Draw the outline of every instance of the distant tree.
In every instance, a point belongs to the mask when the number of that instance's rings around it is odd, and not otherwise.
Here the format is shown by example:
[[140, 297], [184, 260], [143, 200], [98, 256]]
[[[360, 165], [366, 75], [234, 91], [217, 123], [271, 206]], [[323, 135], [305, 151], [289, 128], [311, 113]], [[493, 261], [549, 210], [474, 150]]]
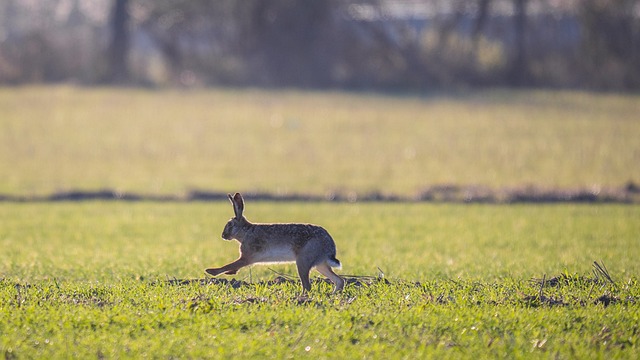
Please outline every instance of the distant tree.
[[513, 20], [515, 43], [515, 53], [507, 74], [510, 85], [519, 86], [527, 85], [529, 80], [529, 76], [526, 51], [527, 47], [525, 41], [527, 17], [527, 4], [529, 0], [513, 0], [515, 10]]
[[121, 83], [129, 81], [129, 77], [128, 56], [130, 48], [130, 18], [128, 6], [129, 6], [129, 0], [114, 0], [110, 17], [111, 37], [108, 52], [108, 65], [109, 67], [106, 81], [112, 83]]
[[481, 34], [484, 27], [488, 19], [490, 14], [490, 10], [491, 0], [478, 0], [478, 6], [477, 15], [473, 26], [472, 35], [474, 44], [474, 48], [477, 50]]
[[243, 55], [251, 58], [257, 70], [256, 79], [272, 85], [326, 86], [330, 84], [330, 71], [333, 53], [332, 46], [338, 39], [331, 39], [329, 35], [333, 29], [331, 11], [337, 5], [332, 1], [303, 0], [299, 1], [281, 0], [259, 0], [255, 1], [245, 1], [240, 10], [245, 15], [240, 20], [242, 24]]
[[580, 4], [580, 11], [583, 33], [583, 46], [584, 58], [582, 62], [592, 86], [600, 88], [635, 89], [640, 88], [640, 19], [637, 14], [640, 4], [639, 0], [586, 0]]
[[237, 56], [244, 40], [238, 37], [238, 29], [241, 18], [241, 11], [236, 10], [250, 1], [220, 0], [213, 1], [205, 0], [136, 0], [136, 19], [139, 31], [151, 42], [145, 45], [152, 45], [161, 57], [164, 73], [160, 82], [188, 86], [199, 84], [238, 84], [243, 83], [245, 68], [244, 61]]

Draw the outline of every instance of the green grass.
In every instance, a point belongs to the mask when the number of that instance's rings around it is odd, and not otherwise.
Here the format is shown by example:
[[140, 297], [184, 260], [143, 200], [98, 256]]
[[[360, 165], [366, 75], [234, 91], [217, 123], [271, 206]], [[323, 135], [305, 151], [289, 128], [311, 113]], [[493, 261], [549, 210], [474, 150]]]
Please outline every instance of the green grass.
[[400, 96], [336, 92], [311, 92], [215, 89], [190, 91], [59, 87], [0, 88], [0, 193], [33, 195], [71, 189], [92, 190], [106, 188], [150, 194], [179, 194], [194, 188], [233, 191], [298, 192], [320, 194], [332, 191], [383, 192], [410, 196], [427, 186], [436, 184], [479, 185], [498, 187], [532, 184], [544, 187], [620, 186], [628, 181], [640, 182], [640, 97], [636, 95], [612, 95], [577, 92], [503, 91], [474, 92], [448, 95]]
[[[220, 232], [232, 209], [228, 203], [156, 203], [86, 202], [78, 203], [0, 203], [0, 249], [0, 353], [9, 358], [87, 358], [142, 357], [219, 358], [223, 357], [394, 358], [462, 357], [467, 358], [637, 358], [640, 311], [639, 259], [640, 207], [624, 205], [569, 205], [538, 206], [401, 204], [247, 203], [247, 216], [254, 221], [311, 221], [324, 225], [335, 237], [344, 274], [377, 275], [380, 266], [390, 283], [375, 280], [364, 286], [349, 285], [342, 294], [332, 295], [330, 285], [315, 281], [309, 299], [298, 298], [300, 287], [298, 283], [265, 284], [276, 275], [264, 266], [241, 271], [235, 278], [251, 283], [236, 289], [228, 285], [171, 284], [165, 280], [201, 278], [206, 267], [225, 263], [237, 257], [237, 243], [220, 240]], [[605, 263], [616, 285], [594, 281], [591, 264], [595, 260]], [[541, 287], [529, 281], [532, 277], [548, 279], [559, 274], [567, 278], [557, 286]], [[294, 275], [293, 265], [273, 265], [275, 271]], [[615, 301], [607, 307], [595, 300], [604, 294]]]
[[[0, 357], [13, 358], [467, 358], [639, 358], [640, 205], [484, 205], [480, 204], [247, 202], [246, 215], [256, 222], [313, 222], [325, 226], [335, 238], [344, 275], [373, 276], [361, 286], [350, 283], [343, 293], [331, 295], [331, 285], [315, 279], [310, 297], [302, 299], [298, 282], [269, 283], [279, 273], [295, 276], [294, 265], [257, 266], [234, 275], [242, 283], [175, 284], [171, 279], [201, 279], [205, 268], [225, 264], [237, 257], [237, 243], [220, 240], [223, 225], [233, 212], [227, 202], [0, 202]], [[267, 191], [275, 194], [379, 191], [407, 197], [433, 184], [480, 185], [496, 188], [531, 184], [542, 187], [605, 187], [640, 181], [640, 98], [636, 95], [610, 95], [575, 92], [515, 91], [475, 92], [445, 95], [400, 96], [358, 93], [207, 89], [190, 91], [59, 87], [0, 88], [0, 195], [41, 195], [69, 189], [92, 190], [107, 188], [126, 192], [179, 195], [193, 188], [226, 191]], [[592, 273], [594, 260], [606, 265], [614, 284]], [[531, 278], [550, 280], [543, 288]], [[381, 268], [386, 280], [376, 280]]]

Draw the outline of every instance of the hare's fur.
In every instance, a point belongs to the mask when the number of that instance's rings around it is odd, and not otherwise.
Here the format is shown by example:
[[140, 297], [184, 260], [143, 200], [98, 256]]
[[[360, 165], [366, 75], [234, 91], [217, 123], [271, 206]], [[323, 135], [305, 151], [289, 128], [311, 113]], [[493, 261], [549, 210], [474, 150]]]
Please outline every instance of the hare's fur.
[[251, 223], [243, 216], [244, 206], [244, 199], [237, 192], [234, 196], [228, 195], [234, 209], [235, 216], [228, 221], [222, 233], [222, 238], [226, 240], [236, 239], [240, 244], [240, 257], [235, 261], [219, 268], [212, 268], [206, 269], [206, 273], [215, 276], [222, 274], [235, 274], [240, 268], [257, 263], [272, 263], [295, 262], [304, 291], [309, 291], [311, 287], [309, 277], [310, 270], [314, 268], [332, 281], [335, 285], [335, 291], [342, 290], [345, 282], [342, 278], [333, 272], [332, 267], [341, 268], [340, 262], [336, 257], [336, 249], [334, 241], [325, 229], [317, 225], [293, 223], [289, 224], [263, 224]]

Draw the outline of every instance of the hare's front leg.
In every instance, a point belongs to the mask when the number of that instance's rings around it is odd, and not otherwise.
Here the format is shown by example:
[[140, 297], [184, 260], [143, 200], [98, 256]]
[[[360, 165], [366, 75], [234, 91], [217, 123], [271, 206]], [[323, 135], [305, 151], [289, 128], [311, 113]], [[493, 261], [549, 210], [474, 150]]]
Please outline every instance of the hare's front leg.
[[219, 268], [209, 268], [204, 271], [208, 274], [214, 276], [225, 273], [226, 274], [234, 274], [240, 269], [251, 264], [251, 263], [244, 258], [241, 257], [235, 261], [224, 266]]

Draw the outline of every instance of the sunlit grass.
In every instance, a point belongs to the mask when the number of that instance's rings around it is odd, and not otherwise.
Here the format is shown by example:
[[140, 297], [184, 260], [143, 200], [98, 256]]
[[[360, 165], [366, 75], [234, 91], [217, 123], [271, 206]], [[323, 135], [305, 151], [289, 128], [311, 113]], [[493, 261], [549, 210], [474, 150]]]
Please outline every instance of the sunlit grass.
[[[566, 270], [589, 271], [592, 261], [597, 260], [614, 265], [618, 276], [627, 277], [640, 272], [640, 249], [636, 244], [640, 226], [637, 206], [580, 205], [518, 206], [402, 204], [375, 203], [355, 204], [311, 203], [255, 203], [247, 203], [246, 215], [255, 222], [309, 222], [321, 224], [332, 234], [339, 248], [338, 255], [344, 266], [343, 272], [362, 275], [377, 275], [379, 266], [388, 276], [419, 281], [434, 278], [500, 278], [504, 276], [525, 278]], [[238, 256], [237, 243], [222, 240], [220, 236], [224, 224], [233, 213], [229, 203], [116, 203], [83, 202], [75, 203], [0, 204], [0, 240], [4, 255], [0, 261], [4, 275], [27, 281], [40, 279], [97, 280], [125, 277], [138, 278], [193, 278], [205, 276], [202, 269], [234, 260]], [[274, 274], [264, 267], [255, 267], [251, 274], [257, 279]], [[274, 265], [275, 269], [295, 275], [295, 266]], [[238, 275], [245, 280], [250, 276], [247, 270]]]
[[[0, 352], [9, 358], [177, 357], [186, 358], [255, 357], [280, 358], [423, 358], [428, 357], [537, 358], [549, 355], [560, 358], [638, 357], [639, 248], [636, 241], [640, 232], [639, 206], [613, 205], [585, 206], [581, 205], [523, 206], [483, 205], [283, 203], [248, 203], [246, 213], [254, 221], [312, 221], [324, 225], [335, 238], [344, 274], [377, 276], [380, 267], [389, 283], [375, 280], [364, 286], [348, 285], [343, 293], [332, 296], [330, 284], [314, 281], [309, 298], [299, 298], [300, 285], [296, 282], [267, 285], [276, 275], [265, 266], [241, 270], [234, 278], [250, 283], [236, 288], [222, 284], [172, 284], [166, 280], [202, 278], [204, 268], [235, 259], [238, 244], [221, 240], [219, 234], [232, 209], [228, 203], [162, 203], [82, 202], [78, 203], [0, 203], [0, 248]], [[616, 284], [594, 283], [591, 264], [595, 260], [605, 263]], [[529, 279], [566, 275], [568, 282], [543, 288]], [[294, 276], [293, 265], [272, 265], [273, 270]], [[614, 302], [606, 307], [596, 299], [605, 295]]]
[[194, 188], [233, 191], [261, 190], [281, 193], [294, 192], [322, 194], [335, 190], [364, 192], [373, 191], [411, 195], [428, 185], [448, 183], [461, 185], [476, 184], [494, 187], [527, 185], [575, 187], [616, 186], [640, 179], [640, 97], [633, 95], [611, 95], [576, 92], [494, 91], [444, 95], [414, 95], [400, 96], [360, 93], [210, 89], [189, 91], [60, 87], [0, 88], [0, 193], [42, 194], [71, 189], [93, 190], [103, 188], [154, 194], [179, 194]]

